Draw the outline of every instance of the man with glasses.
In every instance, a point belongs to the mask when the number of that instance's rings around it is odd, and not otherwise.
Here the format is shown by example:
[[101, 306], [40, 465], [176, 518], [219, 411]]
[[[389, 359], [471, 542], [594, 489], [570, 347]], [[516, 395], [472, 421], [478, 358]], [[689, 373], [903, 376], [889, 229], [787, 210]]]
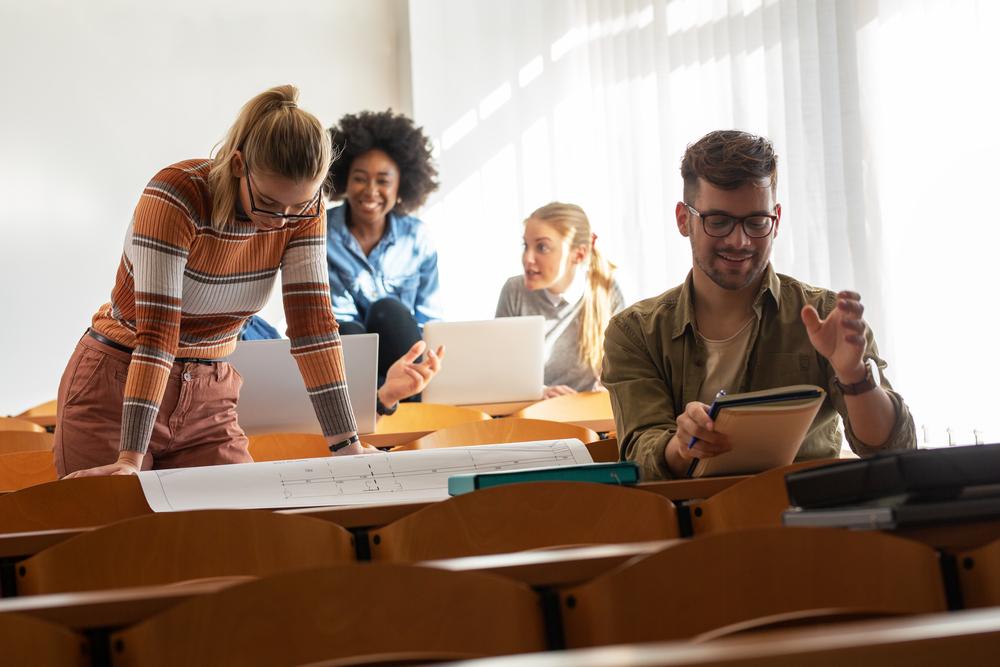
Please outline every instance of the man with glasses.
[[685, 198], [675, 206], [677, 229], [691, 242], [693, 267], [685, 283], [661, 295], [635, 304], [612, 319], [607, 330], [602, 382], [610, 391], [622, 456], [639, 464], [645, 479], [683, 477], [693, 458], [707, 458], [729, 451], [731, 444], [714, 430], [707, 408], [721, 389], [733, 394], [797, 384], [815, 384], [829, 392], [799, 451], [798, 459], [838, 457], [842, 439], [838, 416], [843, 419], [848, 444], [862, 457], [882, 450], [915, 448], [915, 428], [908, 408], [880, 371], [887, 365], [878, 356], [873, 334], [863, 319], [861, 297], [853, 291], [831, 292], [774, 272], [769, 260], [781, 221], [781, 206], [776, 201], [777, 159], [769, 140], [739, 131], [714, 131], [688, 147], [681, 164]]

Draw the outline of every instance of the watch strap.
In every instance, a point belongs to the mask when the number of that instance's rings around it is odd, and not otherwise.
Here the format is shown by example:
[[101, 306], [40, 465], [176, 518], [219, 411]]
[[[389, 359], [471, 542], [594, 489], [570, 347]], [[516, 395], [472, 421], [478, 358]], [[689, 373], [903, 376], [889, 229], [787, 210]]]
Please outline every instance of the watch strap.
[[329, 450], [334, 453], [339, 451], [351, 445], [352, 444], [360, 442], [358, 435], [355, 434], [340, 442], [333, 444], [329, 446]]
[[397, 410], [399, 406], [399, 402], [396, 403], [390, 408], [384, 405], [381, 401], [376, 394], [376, 411], [378, 415], [387, 416], [394, 414]]
[[834, 376], [834, 382], [843, 395], [859, 395], [865, 393], [874, 389], [877, 385], [874, 379], [872, 368], [870, 363], [865, 363], [866, 372], [864, 378], [858, 382], [846, 384], [841, 382], [840, 379]]

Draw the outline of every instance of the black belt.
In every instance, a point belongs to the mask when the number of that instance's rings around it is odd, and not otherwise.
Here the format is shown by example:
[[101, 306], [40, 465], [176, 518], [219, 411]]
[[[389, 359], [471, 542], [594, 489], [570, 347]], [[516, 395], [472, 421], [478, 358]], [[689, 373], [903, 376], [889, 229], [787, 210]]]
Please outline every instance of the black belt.
[[[110, 339], [95, 331], [89, 327], [86, 333], [95, 340], [114, 349], [124, 352], [128, 354], [132, 354], [134, 350], [128, 347]], [[184, 358], [178, 357], [174, 359], [174, 363], [192, 363], [206, 365], [211, 365], [220, 360], [203, 359], [197, 358]]]

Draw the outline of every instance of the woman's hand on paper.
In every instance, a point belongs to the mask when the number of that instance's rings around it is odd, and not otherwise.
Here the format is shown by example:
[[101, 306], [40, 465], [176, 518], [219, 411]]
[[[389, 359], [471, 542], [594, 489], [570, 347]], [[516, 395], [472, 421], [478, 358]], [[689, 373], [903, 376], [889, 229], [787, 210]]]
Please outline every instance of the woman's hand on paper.
[[141, 453], [132, 451], [121, 451], [118, 460], [112, 464], [79, 470], [68, 474], [61, 479], [70, 479], [82, 477], [120, 475], [132, 475], [137, 473], [141, 467], [143, 456]]
[[342, 448], [337, 451], [332, 453], [333, 456], [341, 456], [363, 454], [375, 454], [380, 453], [379, 449], [373, 446], [365, 444], [359, 441]]

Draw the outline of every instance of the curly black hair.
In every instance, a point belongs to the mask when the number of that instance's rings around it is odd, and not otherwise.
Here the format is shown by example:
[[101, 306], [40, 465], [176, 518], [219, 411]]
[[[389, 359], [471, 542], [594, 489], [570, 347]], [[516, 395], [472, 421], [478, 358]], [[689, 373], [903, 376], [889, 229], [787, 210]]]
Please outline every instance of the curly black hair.
[[330, 167], [329, 182], [333, 187], [336, 197], [341, 198], [346, 191], [349, 171], [355, 158], [372, 149], [381, 149], [395, 162], [399, 169], [398, 202], [393, 210], [403, 214], [415, 210], [424, 204], [428, 196], [439, 187], [437, 170], [432, 160], [430, 141], [420, 128], [415, 125], [412, 119], [388, 109], [383, 112], [364, 111], [357, 114], [346, 114], [330, 131], [334, 148], [339, 154]]

